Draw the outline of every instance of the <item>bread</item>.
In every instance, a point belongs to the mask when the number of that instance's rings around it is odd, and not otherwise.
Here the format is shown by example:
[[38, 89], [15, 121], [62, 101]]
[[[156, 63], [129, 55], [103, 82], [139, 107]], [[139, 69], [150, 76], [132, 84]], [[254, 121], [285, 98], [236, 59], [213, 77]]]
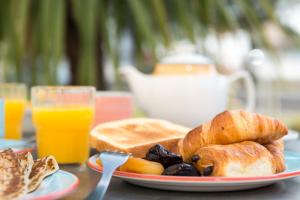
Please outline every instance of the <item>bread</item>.
[[276, 173], [276, 165], [270, 152], [263, 146], [255, 142], [249, 141], [227, 145], [213, 145], [205, 147], [199, 149], [192, 158], [194, 165], [201, 174], [205, 175], [231, 177], [270, 175]]
[[22, 153], [16, 154], [18, 159], [19, 159], [20, 166], [23, 172], [25, 182], [27, 186], [26, 185], [27, 190], [29, 188], [27, 187], [29, 183], [29, 178], [33, 164], [34, 164], [34, 160], [32, 154], [29, 152], [26, 152]]
[[25, 173], [24, 175], [25, 165], [21, 165], [17, 155], [10, 149], [0, 151], [0, 199], [16, 199], [23, 195], [27, 192], [27, 184], [26, 175]]
[[54, 173], [59, 170], [59, 167], [54, 157], [52, 156], [47, 156], [43, 158], [35, 160], [31, 170], [30, 176], [29, 177], [28, 192], [31, 192], [37, 189], [45, 177], [46, 177]]
[[286, 167], [285, 167], [284, 150], [284, 144], [282, 139], [278, 139], [280, 140], [273, 141], [270, 143], [265, 145], [265, 146], [269, 151], [272, 154], [274, 162], [276, 166], [276, 173], [279, 173], [284, 171]]
[[132, 118], [134, 119], [129, 119], [105, 123], [101, 124], [97, 126], [92, 130], [90, 134], [91, 138], [91, 146], [95, 148], [99, 151], [104, 151], [108, 150], [125, 152], [127, 153], [131, 153], [133, 156], [143, 158], [146, 154], [150, 147], [154, 146], [156, 144], [160, 144], [169, 150], [176, 146], [179, 139], [183, 138], [190, 129], [186, 127], [180, 126], [167, 121], [155, 119], [137, 118]]
[[192, 156], [200, 147], [204, 147], [208, 145], [217, 144], [230, 144], [245, 141], [255, 141], [262, 144], [266, 144], [278, 139], [287, 134], [288, 130], [286, 126], [281, 122], [275, 119], [269, 117], [254, 113], [244, 111], [236, 110], [234, 111], [226, 111], [219, 114], [211, 121], [203, 124], [190, 131], [184, 138], [178, 142], [178, 151], [183, 157], [184, 161], [189, 162]]
[[7, 149], [0, 152], [0, 200], [5, 199], [22, 199], [23, 195], [36, 189], [40, 184], [45, 177], [57, 171], [59, 167], [54, 157], [52, 156], [48, 156], [38, 160], [34, 161], [32, 156], [30, 152], [23, 153], [17, 154], [11, 149]]

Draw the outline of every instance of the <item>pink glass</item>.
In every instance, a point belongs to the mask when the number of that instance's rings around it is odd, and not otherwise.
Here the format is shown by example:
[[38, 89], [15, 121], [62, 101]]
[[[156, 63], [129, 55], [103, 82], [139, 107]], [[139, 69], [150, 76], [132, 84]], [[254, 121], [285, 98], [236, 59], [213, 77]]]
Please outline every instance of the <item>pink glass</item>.
[[95, 122], [94, 126], [95, 125], [106, 122], [111, 121], [124, 119], [132, 117], [133, 113], [133, 102], [131, 94], [126, 92], [117, 92], [111, 91], [103, 92], [101, 91], [96, 93], [96, 101]]

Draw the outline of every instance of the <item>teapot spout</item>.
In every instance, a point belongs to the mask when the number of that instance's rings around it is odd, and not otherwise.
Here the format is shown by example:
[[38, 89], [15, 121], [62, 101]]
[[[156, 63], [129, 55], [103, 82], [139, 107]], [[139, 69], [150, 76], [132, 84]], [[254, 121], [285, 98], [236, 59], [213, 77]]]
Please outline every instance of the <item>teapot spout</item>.
[[131, 66], [124, 66], [119, 69], [119, 71], [124, 77], [129, 86], [129, 87], [135, 98], [135, 99], [142, 109], [145, 108], [145, 104], [147, 97], [148, 93], [146, 92], [149, 91], [149, 88], [151, 85], [149, 81], [149, 76], [142, 73], [138, 71], [135, 67]]
[[123, 66], [125, 67], [121, 67], [119, 70], [119, 72], [122, 74], [120, 75], [126, 76], [124, 77], [128, 80], [136, 76], [143, 76], [143, 74], [137, 70], [134, 66]]
[[145, 85], [145, 83], [146, 75], [145, 75], [137, 70], [135, 67], [131, 66], [124, 66], [119, 69], [120, 74], [123, 75], [126, 81], [129, 85], [131, 89], [133, 89], [138, 85]]

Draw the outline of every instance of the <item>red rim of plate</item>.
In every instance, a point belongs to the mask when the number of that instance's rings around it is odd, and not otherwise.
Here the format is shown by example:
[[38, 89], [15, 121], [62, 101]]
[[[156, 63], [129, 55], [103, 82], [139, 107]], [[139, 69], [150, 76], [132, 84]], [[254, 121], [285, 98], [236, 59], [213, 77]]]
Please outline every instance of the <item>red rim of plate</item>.
[[19, 149], [13, 149], [15, 153], [22, 154], [23, 153], [32, 152], [34, 149], [34, 147], [27, 147], [29, 148]]
[[[198, 182], [216, 182], [216, 181], [220, 182], [241, 181], [252, 181], [263, 180], [280, 179], [297, 176], [300, 175], [300, 170], [296, 170], [298, 171], [288, 172], [284, 172], [267, 176], [263, 176], [241, 177], [194, 177], [176, 176], [154, 175], [145, 174], [141, 174], [129, 172], [116, 171], [115, 170], [114, 175], [121, 177], [131, 178], [138, 179], [143, 179], [165, 181], [169, 181]], [[88, 166], [92, 169], [94, 170], [102, 173], [102, 167], [95, 163], [90, 160], [95, 157], [93, 155], [88, 161]]]
[[[48, 200], [57, 199], [63, 197], [67, 195], [73, 191], [78, 187], [80, 182], [77, 176], [76, 176], [72, 174], [76, 180], [71, 186], [65, 189], [60, 191], [47, 194], [43, 196], [37, 197], [30, 200]], [[66, 172], [70, 174], [72, 173]], [[62, 171], [65, 172], [67, 171]]]

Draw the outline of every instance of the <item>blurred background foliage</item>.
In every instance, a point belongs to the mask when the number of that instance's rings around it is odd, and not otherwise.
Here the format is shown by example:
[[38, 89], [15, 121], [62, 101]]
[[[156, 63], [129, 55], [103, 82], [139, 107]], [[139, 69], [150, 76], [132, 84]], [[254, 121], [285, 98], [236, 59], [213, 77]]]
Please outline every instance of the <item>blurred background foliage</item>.
[[[119, 78], [116, 68], [120, 65], [120, 43], [123, 36], [128, 34], [132, 37], [134, 64], [141, 67], [152, 66], [160, 56], [162, 49], [167, 50], [172, 48], [175, 41], [186, 38], [194, 45], [213, 32], [217, 35], [238, 30], [245, 30], [250, 33], [252, 47], [263, 47], [271, 50], [275, 49], [263, 29], [265, 22], [271, 22], [277, 26], [293, 39], [294, 32], [280, 23], [274, 12], [274, 6], [276, 1], [272, 0], [142, 0], [0, 0], [0, 80], [5, 81], [25, 82], [29, 85], [44, 84], [59, 84], [59, 74], [64, 72], [58, 67], [66, 63], [71, 79], [63, 84], [87, 84], [96, 85], [98, 89], [107, 89], [107, 83], [104, 68], [105, 63], [109, 60], [114, 68], [114, 74], [117, 86]], [[202, 44], [202, 52], [205, 53], [205, 48]]]

